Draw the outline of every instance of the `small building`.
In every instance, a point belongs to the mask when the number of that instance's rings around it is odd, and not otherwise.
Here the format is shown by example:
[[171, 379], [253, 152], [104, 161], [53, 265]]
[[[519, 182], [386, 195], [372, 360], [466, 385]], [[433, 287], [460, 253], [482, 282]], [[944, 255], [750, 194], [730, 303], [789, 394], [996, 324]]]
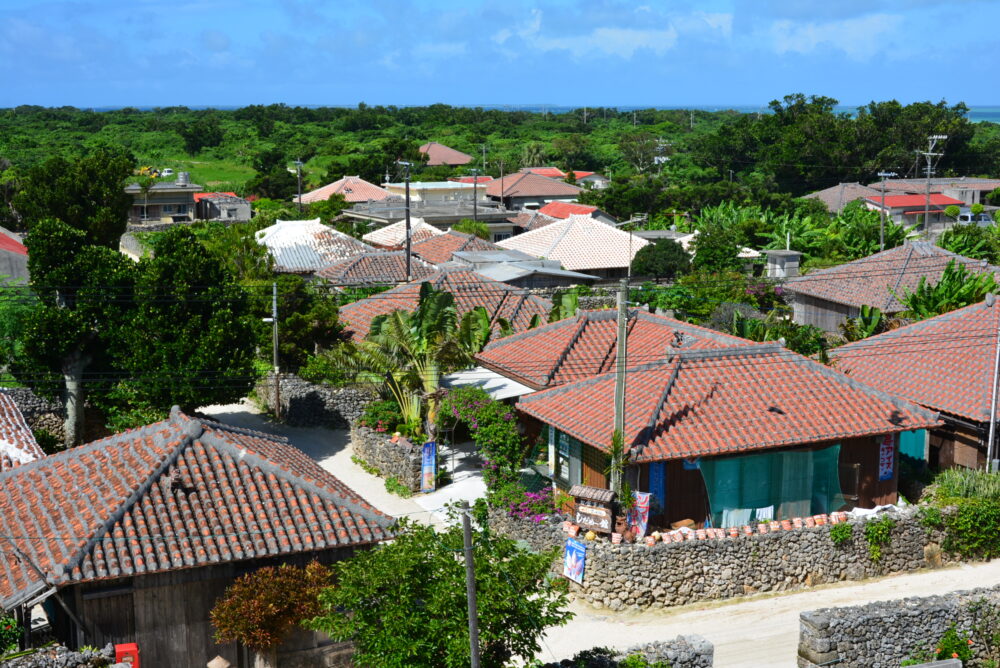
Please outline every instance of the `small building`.
[[[411, 203], [415, 202], [438, 203], [462, 201], [471, 203], [475, 198], [480, 202], [488, 201], [485, 185], [475, 183], [448, 180], [446, 181], [409, 182], [409, 190]], [[405, 198], [406, 190], [406, 183], [385, 183], [384, 188], [393, 198]]]
[[503, 248], [521, 251], [535, 257], [559, 261], [563, 269], [594, 275], [606, 280], [626, 276], [635, 253], [650, 243], [644, 239], [601, 222], [590, 216], [571, 214], [567, 218], [497, 243]]
[[487, 175], [472, 175], [468, 176], [450, 177], [449, 176], [448, 181], [471, 184], [473, 183], [482, 184], [488, 183], [494, 180], [494, 177]]
[[921, 232], [935, 237], [956, 221], [945, 215], [945, 209], [950, 206], [960, 207], [964, 205], [963, 201], [938, 193], [929, 194], [902, 194], [870, 196], [864, 200], [867, 207], [876, 211], [883, 212], [887, 219], [897, 224], [908, 226], [917, 226]]
[[[595, 189], [601, 189], [606, 188], [610, 181], [605, 177], [595, 172], [587, 171], [573, 170], [575, 184]], [[568, 173], [561, 170], [558, 167], [529, 167], [523, 168], [519, 171], [526, 173], [531, 173], [557, 180], [566, 180]]]
[[582, 191], [580, 187], [533, 173], [521, 172], [503, 176], [487, 184], [486, 193], [491, 199], [502, 204], [504, 208], [511, 210], [530, 209], [535, 211], [551, 201], [562, 201], [571, 202], [576, 201]]
[[867, 186], [880, 192], [884, 185], [885, 190], [893, 194], [904, 194], [925, 195], [929, 184], [930, 193], [938, 193], [961, 201], [963, 206], [970, 206], [974, 204], [987, 204], [986, 196], [993, 191], [1000, 187], [1000, 179], [981, 178], [964, 176], [962, 177], [944, 177], [928, 179], [896, 179], [881, 181]]
[[881, 192], [873, 186], [865, 186], [856, 182], [840, 183], [831, 187], [805, 195], [803, 199], [815, 199], [821, 201], [830, 213], [840, 213], [846, 206], [852, 202], [881, 196]]
[[45, 454], [38, 444], [33, 433], [12, 396], [0, 388], [0, 473], [43, 458]]
[[581, 215], [588, 215], [600, 221], [610, 225], [616, 224], [619, 220], [595, 206], [570, 202], [555, 201], [547, 204], [540, 208], [538, 212], [544, 215], [559, 219], [565, 219], [574, 214]]
[[426, 278], [394, 288], [370, 298], [364, 299], [341, 307], [339, 313], [340, 320], [345, 326], [345, 336], [361, 339], [368, 335], [373, 318], [396, 310], [415, 311], [418, 303], [421, 283], [428, 282], [436, 288], [450, 292], [454, 295], [456, 309], [459, 319], [465, 313], [481, 306], [485, 308], [490, 318], [491, 326], [498, 330], [502, 320], [509, 323], [514, 332], [526, 331], [534, 320], [547, 318], [552, 308], [551, 301], [514, 287], [492, 280], [465, 267], [443, 266]]
[[275, 272], [309, 275], [339, 260], [361, 254], [375, 252], [375, 248], [320, 222], [319, 218], [308, 220], [280, 221], [255, 233], [257, 242], [267, 247], [274, 261]]
[[[391, 224], [368, 233], [361, 237], [363, 241], [377, 248], [392, 250], [400, 250], [405, 247], [407, 231], [405, 220]], [[420, 218], [411, 218], [409, 234], [410, 234], [411, 252], [413, 244], [445, 234], [445, 232], [434, 226], [430, 225]]]
[[553, 223], [560, 219], [555, 218], [544, 214], [536, 210], [524, 210], [507, 219], [514, 227], [515, 233], [519, 234], [537, 229]]
[[380, 251], [372, 253], [365, 253], [340, 260], [316, 272], [315, 277], [319, 280], [332, 286], [341, 287], [372, 285], [388, 285], [404, 283], [413, 280], [421, 280], [433, 274], [437, 267], [411, 254], [408, 277], [405, 251]]
[[435, 264], [442, 264], [452, 260], [454, 253], [461, 251], [485, 251], [500, 250], [499, 246], [494, 243], [470, 234], [449, 230], [447, 233], [433, 236], [416, 242], [411, 245], [412, 252], [428, 262]]
[[[309, 204], [328, 200], [335, 195], [341, 195], [350, 204], [372, 201], [380, 201], [393, 196], [389, 191], [358, 176], [345, 176], [338, 180], [302, 195], [302, 204]], [[297, 202], [297, 196], [292, 199]]]
[[[1000, 304], [989, 300], [839, 347], [829, 352], [835, 367], [859, 381], [940, 413], [943, 424], [931, 430], [927, 439], [915, 438], [904, 444], [903, 454], [937, 468], [956, 466], [981, 469], [985, 466], [990, 422], [997, 334], [1000, 330]], [[994, 458], [1000, 457], [1000, 437], [995, 444]]]
[[837, 332], [846, 319], [858, 317], [861, 306], [877, 307], [885, 314], [898, 313], [906, 309], [898, 297], [915, 290], [922, 278], [933, 284], [939, 281], [948, 264], [953, 261], [974, 272], [1000, 272], [1000, 268], [990, 266], [986, 262], [961, 256], [924, 241], [914, 241], [855, 261], [824, 269], [813, 271], [806, 275], [789, 279], [783, 289], [792, 295], [794, 323], [805, 325], [814, 325], [828, 332]]
[[419, 152], [427, 157], [426, 166], [459, 166], [469, 164], [474, 159], [471, 155], [461, 152], [442, 144], [435, 142], [429, 142], [419, 147]]
[[[136, 643], [144, 666], [205, 666], [218, 655], [235, 667], [250, 665], [245, 646], [216, 643], [209, 612], [235, 578], [270, 565], [337, 562], [392, 536], [393, 519], [377, 510], [285, 439], [187, 416], [175, 408], [168, 419], [52, 455], [0, 474], [0, 513], [6, 528], [0, 540], [0, 609], [7, 611], [43, 604], [56, 639], [72, 647]], [[278, 652], [279, 663], [284, 650], [309, 665], [321, 665], [330, 640], [317, 633], [301, 633]], [[51, 540], [36, 540], [39, 533]]]
[[28, 249], [22, 242], [19, 236], [0, 227], [0, 282], [8, 282], [25, 283], [29, 282], [28, 261]]
[[[493, 242], [512, 236], [516, 230], [515, 226], [510, 220], [512, 214], [494, 201], [480, 201], [476, 203], [471, 200], [438, 201], [411, 201], [410, 209], [411, 219], [418, 218], [444, 232], [464, 219], [477, 220], [487, 225]], [[393, 197], [382, 201], [361, 203], [342, 212], [344, 216], [351, 219], [362, 221], [374, 227], [382, 227], [405, 219], [406, 205], [402, 198]]]
[[179, 172], [175, 182], [160, 181], [153, 183], [146, 191], [136, 182], [125, 187], [124, 191], [133, 197], [133, 205], [129, 215], [129, 223], [155, 222], [182, 222], [195, 220], [195, 202], [194, 195], [202, 190], [202, 186], [190, 182], [188, 172]]
[[232, 192], [203, 192], [194, 194], [197, 220], [217, 220], [227, 222], [245, 222], [250, 220], [253, 212], [250, 202]]
[[[870, 507], [897, 502], [899, 433], [936, 427], [941, 423], [933, 412], [862, 384], [851, 377], [771, 343], [715, 348], [666, 347], [662, 359], [628, 368], [626, 380], [624, 443], [630, 458], [625, 476], [634, 490], [651, 493], [650, 525], [658, 528], [687, 521], [698, 527], [739, 527], [758, 520], [790, 519], [855, 507]], [[564, 491], [577, 484], [608, 488], [605, 466], [612, 439], [616, 374], [611, 372], [519, 397], [517, 410], [537, 422], [548, 448], [554, 483]]]
[[468, 266], [481, 275], [512, 286], [531, 289], [568, 287], [578, 285], [590, 285], [599, 280], [597, 276], [562, 269], [560, 262], [556, 260], [538, 259], [520, 251], [497, 248], [496, 250], [474, 251], [459, 251], [454, 253], [452, 261], [457, 264]]

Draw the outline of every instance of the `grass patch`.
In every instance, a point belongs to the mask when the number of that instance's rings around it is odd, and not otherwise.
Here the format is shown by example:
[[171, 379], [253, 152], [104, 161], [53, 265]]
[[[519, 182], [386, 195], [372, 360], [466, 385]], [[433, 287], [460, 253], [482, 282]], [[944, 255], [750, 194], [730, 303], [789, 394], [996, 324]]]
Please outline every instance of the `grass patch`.
[[398, 495], [403, 498], [410, 498], [412, 495], [412, 491], [395, 477], [391, 476], [385, 479], [385, 488], [387, 492]]

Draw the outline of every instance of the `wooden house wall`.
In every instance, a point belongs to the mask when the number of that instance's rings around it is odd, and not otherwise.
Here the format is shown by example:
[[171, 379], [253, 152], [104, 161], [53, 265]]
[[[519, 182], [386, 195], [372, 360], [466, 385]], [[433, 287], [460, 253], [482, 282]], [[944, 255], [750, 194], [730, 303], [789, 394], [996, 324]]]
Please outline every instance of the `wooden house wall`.
[[805, 325], [814, 325], [825, 331], [835, 333], [839, 332], [839, 325], [846, 321], [848, 317], [857, 317], [859, 310], [858, 308], [820, 299], [809, 295], [795, 293], [793, 304], [793, 320], [796, 324]]
[[932, 466], [943, 468], [957, 467], [974, 468], [984, 468], [986, 459], [984, 443], [988, 432], [988, 426], [977, 428], [970, 425], [947, 420], [945, 415], [946, 424], [942, 427], [929, 432], [930, 462]]
[[[87, 644], [97, 646], [133, 642], [138, 644], [142, 665], [147, 667], [168, 666], [203, 666], [218, 654], [238, 668], [249, 667], [247, 651], [233, 643], [221, 645], [214, 641], [214, 628], [208, 615], [218, 599], [236, 578], [265, 566], [274, 566], [285, 563], [303, 566], [313, 559], [328, 564], [350, 557], [355, 548], [342, 548], [279, 558], [184, 569], [162, 573], [84, 583], [67, 588], [62, 594], [86, 627], [63, 640], [72, 646]], [[331, 644], [308, 633], [293, 637], [302, 647], [283, 647], [287, 653]]]
[[877, 505], [892, 504], [898, 500], [899, 457], [897, 445], [894, 455], [893, 478], [885, 481], [879, 481], [879, 443], [875, 437], [842, 440], [840, 457], [841, 471], [841, 488], [847, 491], [854, 483], [849, 478], [850, 464], [859, 464], [858, 489], [858, 500], [856, 504], [848, 504], [867, 508], [871, 508]]

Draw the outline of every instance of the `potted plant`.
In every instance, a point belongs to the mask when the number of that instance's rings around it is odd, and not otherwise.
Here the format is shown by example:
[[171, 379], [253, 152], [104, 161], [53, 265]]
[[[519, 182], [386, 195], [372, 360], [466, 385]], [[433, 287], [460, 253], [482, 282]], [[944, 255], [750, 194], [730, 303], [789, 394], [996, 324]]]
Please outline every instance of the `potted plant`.
[[621, 492], [618, 498], [619, 515], [616, 521], [616, 532], [621, 533], [623, 537], [623, 541], [629, 543], [633, 542], [635, 535], [634, 528], [628, 522], [629, 513], [634, 509], [636, 503], [630, 487], [628, 483], [623, 481], [621, 485]]

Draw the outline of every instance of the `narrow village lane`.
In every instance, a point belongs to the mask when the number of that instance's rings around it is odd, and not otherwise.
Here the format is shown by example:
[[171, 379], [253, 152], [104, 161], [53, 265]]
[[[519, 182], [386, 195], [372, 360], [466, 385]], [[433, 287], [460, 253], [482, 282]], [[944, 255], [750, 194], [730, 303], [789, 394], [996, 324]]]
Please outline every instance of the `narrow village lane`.
[[626, 614], [601, 612], [579, 603], [571, 605], [576, 616], [569, 626], [551, 630], [545, 640], [539, 659], [551, 660], [571, 657], [577, 651], [597, 645], [623, 648], [651, 641], [672, 639], [678, 635], [699, 634], [715, 645], [715, 667], [720, 668], [794, 668], [796, 664], [800, 612], [825, 607], [858, 605], [875, 601], [900, 599], [912, 596], [925, 596], [1000, 584], [1000, 560], [992, 562], [888, 577], [876, 580], [829, 585], [789, 594], [759, 597], [735, 602], [686, 606], [672, 610]]

